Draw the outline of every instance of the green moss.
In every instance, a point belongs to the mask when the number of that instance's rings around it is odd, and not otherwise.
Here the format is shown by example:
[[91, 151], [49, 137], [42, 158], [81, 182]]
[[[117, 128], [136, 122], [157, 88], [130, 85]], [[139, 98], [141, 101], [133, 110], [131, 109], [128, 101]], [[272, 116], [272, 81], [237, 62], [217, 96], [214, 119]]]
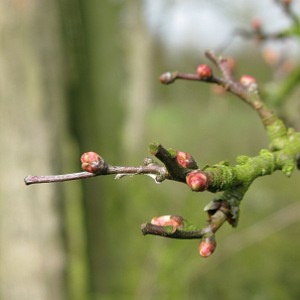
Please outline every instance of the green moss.
[[158, 151], [159, 145], [161, 145], [157, 142], [152, 142], [149, 146], [149, 151], [151, 155], [155, 156], [155, 155]]
[[266, 129], [271, 142], [272, 143], [273, 143], [279, 138], [286, 137], [287, 135], [287, 129], [283, 121], [278, 118], [272, 123], [273, 124], [267, 126]]
[[237, 164], [243, 165], [245, 164], [249, 161], [249, 157], [244, 155], [241, 155], [237, 157], [236, 160]]
[[167, 150], [171, 157], [175, 158], [176, 157], [176, 153], [177, 151], [171, 148], [168, 148]]

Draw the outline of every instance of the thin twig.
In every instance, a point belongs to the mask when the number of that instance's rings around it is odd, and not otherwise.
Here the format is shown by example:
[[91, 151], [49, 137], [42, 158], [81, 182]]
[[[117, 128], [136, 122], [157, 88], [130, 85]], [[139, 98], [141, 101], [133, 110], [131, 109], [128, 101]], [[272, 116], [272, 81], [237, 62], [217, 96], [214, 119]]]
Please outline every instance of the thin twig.
[[155, 164], [156, 165], [141, 166], [137, 167], [115, 166], [108, 166], [108, 167], [105, 173], [98, 174], [98, 173], [83, 172], [67, 174], [59, 175], [52, 175], [38, 176], [28, 175], [24, 180], [25, 184], [27, 185], [45, 183], [63, 182], [68, 181], [84, 179], [98, 176], [103, 175], [115, 175], [119, 174], [130, 175], [141, 175], [148, 174], [146, 175], [152, 174], [158, 176], [158, 181], [162, 181], [168, 177], [167, 173], [166, 168]]
[[97, 176], [98, 175], [94, 173], [84, 172], [80, 172], [78, 173], [74, 173], [58, 175], [47, 175], [43, 176], [29, 175], [24, 179], [25, 184], [28, 185], [44, 183], [49, 183], [62, 182], [76, 180], [89, 178]]

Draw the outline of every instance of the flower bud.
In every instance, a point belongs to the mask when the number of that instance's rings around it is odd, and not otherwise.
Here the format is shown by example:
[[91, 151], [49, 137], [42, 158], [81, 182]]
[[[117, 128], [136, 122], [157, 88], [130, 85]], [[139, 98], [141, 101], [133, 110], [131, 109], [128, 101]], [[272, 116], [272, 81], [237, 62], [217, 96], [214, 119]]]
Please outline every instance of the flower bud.
[[189, 168], [193, 169], [197, 168], [197, 165], [193, 157], [188, 153], [180, 151], [176, 151], [176, 157], [178, 164], [185, 168]]
[[197, 192], [201, 192], [207, 189], [208, 179], [207, 181], [207, 176], [199, 170], [197, 170], [189, 173], [186, 177], [186, 182], [191, 189], [193, 191]]
[[277, 64], [279, 60], [279, 56], [277, 52], [272, 49], [268, 48], [264, 50], [262, 54], [265, 61], [267, 63], [270, 65], [275, 65]]
[[81, 155], [81, 166], [83, 170], [92, 173], [98, 173], [104, 171], [102, 170], [106, 170], [106, 166], [107, 167], [102, 157], [97, 154], [98, 153], [92, 152], [87, 152]]
[[234, 71], [235, 67], [236, 67], [236, 63], [235, 59], [231, 57], [227, 57], [227, 63], [230, 70], [230, 71]]
[[240, 82], [243, 86], [247, 86], [253, 83], [256, 83], [256, 79], [253, 77], [249, 75], [244, 75], [240, 78]]
[[215, 235], [211, 235], [211, 236], [206, 237], [202, 239], [198, 247], [199, 252], [200, 256], [204, 257], [205, 258], [210, 256], [215, 251], [216, 247], [216, 242], [214, 236]]
[[174, 82], [174, 81], [176, 78], [176, 76], [170, 72], [165, 72], [167, 73], [162, 74], [159, 79], [161, 80], [159, 81], [163, 84], [169, 84], [173, 82]]
[[152, 225], [161, 226], [172, 226], [173, 228], [172, 232], [174, 233], [177, 229], [181, 229], [184, 225], [184, 220], [181, 216], [173, 215], [163, 215], [165, 216], [161, 216], [152, 218], [151, 223]]
[[256, 30], [256, 32], [261, 30], [261, 21], [260, 19], [256, 17], [257, 18], [253, 18], [251, 22], [251, 27], [252, 27], [255, 32]]
[[199, 78], [204, 80], [209, 79], [211, 78], [213, 74], [212, 70], [208, 65], [204, 64], [199, 64], [197, 68], [197, 74]]
[[240, 81], [241, 85], [245, 87], [247, 90], [251, 92], [252, 91], [258, 90], [258, 86], [255, 78], [249, 75], [243, 75], [240, 79]]

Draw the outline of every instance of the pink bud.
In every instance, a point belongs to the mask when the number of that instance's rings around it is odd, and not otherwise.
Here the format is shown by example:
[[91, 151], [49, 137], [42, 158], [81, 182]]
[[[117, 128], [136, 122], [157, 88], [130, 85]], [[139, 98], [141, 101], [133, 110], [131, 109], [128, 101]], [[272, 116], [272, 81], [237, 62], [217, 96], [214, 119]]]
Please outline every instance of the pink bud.
[[205, 80], [211, 78], [213, 74], [212, 70], [208, 65], [204, 64], [199, 64], [197, 68], [197, 73], [199, 78]]
[[196, 170], [189, 173], [186, 178], [186, 181], [191, 190], [197, 192], [201, 192], [207, 189], [207, 184], [208, 184], [207, 180], [207, 176], [199, 170]]
[[174, 232], [178, 229], [182, 228], [184, 224], [184, 220], [181, 216], [173, 215], [163, 215], [165, 216], [161, 216], [152, 218], [151, 223], [152, 224], [158, 226], [172, 226], [173, 228], [172, 232]]
[[271, 65], [275, 65], [279, 60], [279, 56], [277, 52], [272, 49], [268, 48], [263, 51], [263, 57], [266, 62], [267, 63]]
[[258, 90], [258, 86], [255, 78], [249, 75], [243, 75], [240, 79], [240, 81], [241, 85], [245, 87], [248, 91], [253, 91]]
[[251, 26], [255, 31], [259, 31], [261, 28], [261, 20], [258, 18], [253, 18], [251, 22]]
[[176, 151], [176, 157], [178, 164], [185, 168], [197, 168], [196, 163], [192, 156], [188, 153], [180, 151]]
[[198, 247], [199, 252], [200, 256], [204, 257], [205, 258], [210, 256], [215, 251], [216, 247], [216, 242], [214, 237], [213, 235], [208, 237], [207, 237], [201, 240], [201, 241]]
[[253, 77], [249, 75], [244, 75], [240, 78], [240, 82], [243, 86], [247, 86], [253, 83], [256, 83], [256, 79]]
[[227, 63], [228, 65], [230, 70], [233, 71], [235, 69], [236, 65], [236, 61], [231, 57], [227, 57], [226, 61], [227, 59]]
[[81, 166], [83, 170], [92, 173], [96, 173], [100, 171], [104, 164], [104, 161], [97, 153], [93, 152], [87, 152], [81, 155], [81, 161], [82, 165]]

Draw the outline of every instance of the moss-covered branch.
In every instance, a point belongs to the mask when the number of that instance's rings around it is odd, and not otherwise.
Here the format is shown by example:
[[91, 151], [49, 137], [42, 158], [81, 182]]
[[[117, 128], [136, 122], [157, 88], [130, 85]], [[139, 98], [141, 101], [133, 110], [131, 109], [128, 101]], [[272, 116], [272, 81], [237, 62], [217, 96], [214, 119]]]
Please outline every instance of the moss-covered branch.
[[278, 170], [282, 171], [286, 176], [291, 176], [292, 172], [299, 163], [300, 151], [300, 133], [286, 126], [283, 121], [274, 114], [262, 101], [257, 82], [253, 77], [245, 75], [238, 80], [234, 78], [231, 67], [227, 59], [208, 50], [205, 55], [214, 63], [221, 73], [220, 78], [214, 75], [211, 68], [205, 64], [198, 65], [197, 74], [189, 74], [178, 72], [167, 72], [160, 77], [160, 81], [164, 84], [174, 83], [177, 79], [198, 81], [220, 85], [246, 103], [256, 111], [269, 136], [269, 146], [259, 152], [257, 156], [252, 157], [241, 155], [236, 158], [236, 165], [231, 165], [225, 161], [217, 163], [211, 166], [205, 165], [200, 169], [192, 156], [185, 152], [166, 148], [155, 142], [149, 145], [150, 154], [160, 161], [159, 163], [150, 158], [145, 158], [143, 165], [134, 167], [115, 166], [107, 163], [101, 156], [94, 152], [84, 153], [81, 157], [82, 168], [85, 172], [61, 175], [47, 176], [28, 176], [24, 179], [26, 184], [59, 182], [105, 175], [115, 175], [118, 180], [124, 176], [147, 175], [151, 177], [158, 183], [169, 180], [185, 183], [192, 191], [199, 192], [207, 191], [212, 193], [223, 192], [204, 208], [208, 215], [208, 224], [203, 229], [191, 224], [185, 219], [180, 216], [167, 215], [154, 218], [148, 223], [143, 224], [141, 228], [143, 235], [157, 235], [170, 238], [185, 239], [201, 239], [199, 246], [199, 253], [204, 257], [209, 256], [216, 249], [215, 233], [227, 220], [234, 228], [238, 224], [240, 204], [245, 194], [256, 178], [269, 175]]

